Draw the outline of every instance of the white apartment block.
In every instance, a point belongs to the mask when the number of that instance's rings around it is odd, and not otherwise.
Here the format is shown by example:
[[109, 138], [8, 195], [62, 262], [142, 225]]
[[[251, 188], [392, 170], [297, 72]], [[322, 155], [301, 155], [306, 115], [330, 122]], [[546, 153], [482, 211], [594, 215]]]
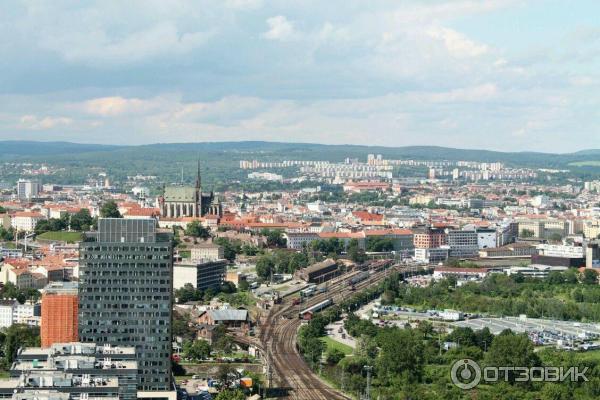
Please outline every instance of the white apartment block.
[[196, 246], [191, 249], [191, 259], [195, 260], [214, 261], [224, 259], [224, 247], [211, 243], [207, 243], [205, 244], [200, 244]]
[[13, 299], [9, 299], [5, 300], [0, 300], [0, 329], [9, 327], [14, 324], [27, 324], [32, 325], [32, 322], [36, 320], [35, 316], [34, 318], [36, 305], [32, 303], [28, 302], [21, 304], [17, 301]]
[[40, 185], [38, 181], [26, 180], [22, 179], [17, 182], [17, 195], [20, 200], [29, 200], [35, 197], [39, 194], [40, 190]]
[[584, 248], [581, 246], [559, 245], [547, 244], [540, 244], [536, 246], [540, 255], [548, 256], [552, 257], [573, 258], [584, 258]]
[[12, 216], [11, 221], [11, 226], [15, 229], [19, 231], [32, 232], [39, 221], [46, 219], [43, 215], [37, 212], [18, 212]]
[[283, 235], [286, 239], [287, 243], [287, 247], [292, 249], [299, 250], [311, 243], [312, 241], [319, 240], [319, 236], [318, 233], [312, 232], [288, 232]]

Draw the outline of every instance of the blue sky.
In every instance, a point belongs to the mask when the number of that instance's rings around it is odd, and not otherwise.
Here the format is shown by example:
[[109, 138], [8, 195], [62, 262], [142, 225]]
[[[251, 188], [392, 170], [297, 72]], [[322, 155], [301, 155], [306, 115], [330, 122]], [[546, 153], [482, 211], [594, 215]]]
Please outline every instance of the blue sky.
[[85, 2], [53, 1], [2, 2], [0, 21], [0, 140], [48, 140], [124, 144], [234, 140], [258, 140], [385, 145], [434, 145], [514, 151], [527, 150], [564, 152], [600, 146], [600, 1], [453, 0], [441, 1], [314, 0], [298, 1], [237, 0]]

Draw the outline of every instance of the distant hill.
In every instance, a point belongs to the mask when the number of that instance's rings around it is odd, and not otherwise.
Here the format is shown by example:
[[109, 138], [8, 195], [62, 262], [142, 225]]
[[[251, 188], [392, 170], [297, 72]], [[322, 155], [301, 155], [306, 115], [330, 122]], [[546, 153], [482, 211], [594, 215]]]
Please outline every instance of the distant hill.
[[455, 161], [460, 160], [490, 162], [498, 161], [517, 166], [556, 168], [564, 168], [575, 163], [600, 160], [600, 150], [587, 150], [566, 154], [556, 154], [532, 152], [504, 152], [485, 150], [462, 149], [433, 146], [417, 146], [395, 147], [351, 145], [333, 145], [253, 141], [227, 142], [170, 143], [127, 146], [84, 144], [65, 142], [0, 141], [0, 159], [25, 159], [59, 163], [68, 161], [101, 164], [115, 162], [154, 162], [159, 164], [163, 162], [178, 162], [187, 163], [199, 157], [203, 160], [218, 160], [225, 163], [242, 159], [256, 159], [267, 160], [296, 159], [342, 161], [347, 157], [365, 160], [368, 153], [382, 154], [384, 158], [396, 159], [401, 158], [409, 158], [421, 160], [442, 160]]
[[582, 150], [571, 154], [575, 155], [585, 155], [600, 156], [600, 149], [585, 149], [587, 150]]
[[50, 155], [75, 153], [105, 151], [109, 151], [118, 148], [119, 146], [88, 144], [83, 144], [68, 142], [50, 142], [28, 141], [0, 141], [0, 157], [7, 156], [27, 156]]

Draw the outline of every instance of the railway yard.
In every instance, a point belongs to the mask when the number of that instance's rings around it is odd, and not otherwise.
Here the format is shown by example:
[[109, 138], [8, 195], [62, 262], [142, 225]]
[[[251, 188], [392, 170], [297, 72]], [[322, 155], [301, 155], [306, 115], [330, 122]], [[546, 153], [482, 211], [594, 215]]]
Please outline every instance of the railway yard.
[[301, 310], [305, 310], [328, 300], [333, 304], [340, 302], [355, 290], [363, 289], [381, 281], [394, 269], [400, 269], [398, 265], [385, 270], [376, 271], [361, 279], [350, 280], [358, 274], [348, 274], [334, 278], [329, 282], [327, 291], [306, 299], [303, 304], [295, 304], [291, 298], [284, 298], [281, 304], [277, 304], [270, 310], [262, 322], [259, 336], [260, 346], [266, 355], [268, 368], [272, 375], [271, 393], [280, 398], [308, 400], [327, 399], [351, 399], [330, 386], [311, 370], [297, 350], [296, 343], [297, 332], [302, 322], [298, 316]]

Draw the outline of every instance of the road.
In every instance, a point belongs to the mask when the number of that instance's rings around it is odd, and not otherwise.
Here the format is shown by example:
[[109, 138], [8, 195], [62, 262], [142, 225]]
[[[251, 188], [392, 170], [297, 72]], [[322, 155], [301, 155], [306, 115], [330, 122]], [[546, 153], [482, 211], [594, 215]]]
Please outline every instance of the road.
[[[329, 291], [315, 296], [300, 306], [292, 306], [290, 299], [286, 299], [280, 304], [273, 307], [261, 325], [259, 337], [263, 350], [267, 355], [270, 361], [273, 374], [273, 386], [279, 389], [279, 398], [305, 400], [347, 400], [352, 399], [341, 393], [324, 382], [310, 369], [296, 348], [297, 331], [302, 322], [298, 319], [299, 307], [303, 309], [329, 298], [333, 298], [334, 303], [338, 303], [346, 297], [353, 293], [347, 286], [345, 276], [330, 282]], [[379, 282], [392, 271], [388, 270], [372, 274], [367, 280], [356, 285], [356, 290], [360, 290]]]

